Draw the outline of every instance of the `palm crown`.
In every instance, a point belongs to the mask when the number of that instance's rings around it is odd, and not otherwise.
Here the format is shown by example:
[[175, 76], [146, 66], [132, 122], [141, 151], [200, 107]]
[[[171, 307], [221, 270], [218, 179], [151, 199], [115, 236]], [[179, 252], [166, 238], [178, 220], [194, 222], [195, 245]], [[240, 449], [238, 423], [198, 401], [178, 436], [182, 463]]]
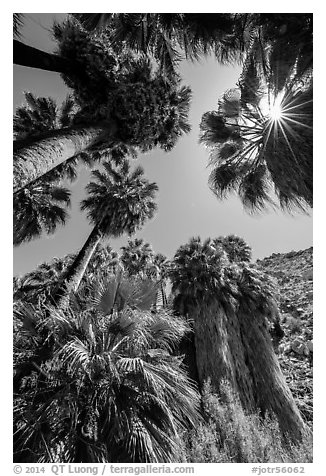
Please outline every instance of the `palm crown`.
[[121, 261], [124, 266], [124, 269], [131, 275], [135, 275], [145, 270], [150, 264], [153, 260], [154, 253], [149, 243], [144, 243], [143, 239], [136, 239], [134, 240], [128, 240], [127, 246], [121, 247], [122, 252], [121, 257]]
[[71, 19], [62, 25], [56, 25], [54, 31], [60, 53], [67, 58], [78, 60], [85, 70], [86, 77], [74, 76], [65, 77], [68, 86], [73, 88], [75, 98], [81, 109], [75, 120], [76, 124], [116, 121], [118, 138], [128, 144], [133, 145], [145, 150], [157, 145], [168, 150], [174, 146], [177, 138], [184, 132], [189, 132], [190, 128], [187, 118], [190, 101], [190, 88], [180, 85], [180, 81], [176, 78], [168, 82], [159, 72], [155, 70], [148, 58], [141, 54], [135, 54], [126, 49], [120, 48], [119, 53], [112, 48], [107, 33], [103, 32], [96, 35], [88, 32], [77, 22]]
[[233, 235], [229, 235], [224, 237], [219, 237], [213, 240], [214, 246], [222, 246], [226, 252], [228, 256], [228, 258], [231, 263], [236, 262], [236, 263], [243, 262], [249, 262], [251, 259], [251, 249], [249, 245], [245, 241], [245, 240], [240, 237]]
[[247, 263], [249, 256], [248, 252], [251, 248], [242, 240], [237, 241], [233, 235], [224, 238], [206, 239], [203, 243], [199, 237], [191, 239], [187, 244], [180, 247], [175, 254], [169, 274], [172, 281], [172, 291], [180, 298], [196, 305], [204, 301], [218, 300], [221, 304], [234, 306], [243, 299], [248, 304], [257, 303], [270, 313], [271, 309], [275, 309], [277, 290], [274, 282], [266, 274]]
[[156, 183], [151, 183], [143, 177], [143, 169], [137, 166], [132, 172], [128, 161], [124, 161], [122, 165], [118, 168], [113, 166], [108, 161], [103, 163], [103, 171], [96, 170], [92, 172], [92, 176], [95, 181], [91, 181], [86, 188], [90, 196], [81, 202], [81, 209], [87, 211], [88, 218], [94, 226], [98, 226], [101, 233], [116, 237], [120, 236], [124, 232], [131, 234], [144, 224], [145, 220], [153, 217], [157, 207], [154, 201], [155, 193], [158, 189]]

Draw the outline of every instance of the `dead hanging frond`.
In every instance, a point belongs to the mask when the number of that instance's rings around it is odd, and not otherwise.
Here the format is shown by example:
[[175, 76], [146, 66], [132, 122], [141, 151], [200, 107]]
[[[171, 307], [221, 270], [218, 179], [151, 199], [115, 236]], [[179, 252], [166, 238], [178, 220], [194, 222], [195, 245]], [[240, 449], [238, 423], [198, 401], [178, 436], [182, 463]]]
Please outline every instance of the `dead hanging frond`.
[[277, 281], [269, 275], [254, 265], [243, 265], [242, 268], [241, 275], [239, 276], [238, 285], [241, 295], [247, 304], [254, 303], [257, 308], [264, 312], [269, 317], [274, 318], [278, 312], [278, 308], [277, 304], [279, 293]]
[[241, 178], [239, 174], [239, 167], [232, 163], [223, 163], [213, 169], [209, 176], [208, 182], [209, 186], [212, 191], [219, 199], [223, 199], [227, 197], [236, 187], [238, 185]]
[[267, 204], [273, 205], [273, 201], [270, 197], [270, 185], [268, 181], [266, 166], [262, 163], [244, 175], [241, 179], [238, 192], [244, 206], [248, 211], [253, 212], [264, 210]]

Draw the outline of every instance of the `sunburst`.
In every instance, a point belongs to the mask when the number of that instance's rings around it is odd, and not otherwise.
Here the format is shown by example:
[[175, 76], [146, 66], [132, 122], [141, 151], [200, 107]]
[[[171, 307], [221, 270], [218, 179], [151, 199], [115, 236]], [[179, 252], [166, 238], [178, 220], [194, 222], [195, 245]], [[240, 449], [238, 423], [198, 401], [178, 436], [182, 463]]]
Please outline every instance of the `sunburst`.
[[269, 138], [272, 131], [275, 137], [279, 131], [283, 136], [292, 154], [292, 149], [289, 142], [289, 137], [291, 136], [295, 139], [299, 139], [297, 129], [301, 127], [312, 129], [311, 123], [312, 119], [309, 114], [303, 113], [303, 108], [308, 102], [312, 102], [312, 99], [304, 102], [300, 101], [300, 93], [286, 92], [283, 91], [276, 96], [270, 95], [264, 97], [260, 102], [259, 107], [263, 115], [267, 121], [265, 127], [265, 145]]
[[267, 95], [263, 97], [260, 102], [259, 107], [264, 117], [273, 122], [277, 122], [284, 118], [285, 113], [284, 108], [283, 99], [284, 101], [284, 93], [281, 93], [276, 96]]

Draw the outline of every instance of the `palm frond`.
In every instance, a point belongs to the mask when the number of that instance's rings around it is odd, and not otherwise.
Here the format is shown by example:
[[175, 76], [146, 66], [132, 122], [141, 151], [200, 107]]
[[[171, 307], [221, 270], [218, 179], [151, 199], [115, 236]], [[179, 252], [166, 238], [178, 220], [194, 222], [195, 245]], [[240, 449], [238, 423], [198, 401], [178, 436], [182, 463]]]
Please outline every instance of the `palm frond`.
[[21, 38], [21, 34], [20, 30], [24, 23], [24, 14], [22, 13], [14, 13], [13, 16], [13, 32], [14, 38]]
[[23, 190], [14, 196], [14, 245], [16, 246], [41, 236], [42, 233], [53, 234], [59, 225], [64, 225], [69, 216], [65, 208], [70, 206], [70, 191], [65, 188], [41, 182], [27, 188]]
[[260, 164], [254, 169], [250, 171], [242, 177], [241, 182], [239, 186], [239, 194], [243, 204], [245, 208], [252, 212], [257, 211], [263, 210], [267, 204], [273, 204], [272, 200], [269, 194], [270, 186], [267, 180], [267, 170], [265, 164]]

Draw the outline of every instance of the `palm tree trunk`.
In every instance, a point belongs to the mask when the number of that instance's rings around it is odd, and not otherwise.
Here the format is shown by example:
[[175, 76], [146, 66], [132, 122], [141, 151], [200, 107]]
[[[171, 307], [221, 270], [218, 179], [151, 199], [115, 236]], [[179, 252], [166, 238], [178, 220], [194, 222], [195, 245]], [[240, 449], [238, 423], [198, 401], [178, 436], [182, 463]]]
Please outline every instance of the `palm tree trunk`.
[[193, 321], [196, 358], [199, 381], [201, 387], [207, 379], [211, 380], [212, 386], [218, 393], [222, 380], [227, 380], [238, 395], [244, 408], [251, 411], [255, 409], [255, 399], [252, 387], [252, 380], [246, 364], [244, 349], [241, 340], [241, 331], [235, 311], [231, 307], [226, 311], [217, 300], [208, 302], [200, 302], [200, 305], [189, 308], [189, 316]]
[[17, 65], [40, 69], [59, 73], [68, 74], [74, 71], [74, 75], [77, 71], [81, 75], [85, 73], [81, 69], [79, 63], [68, 60], [58, 55], [48, 53], [25, 44], [17, 40], [13, 40], [13, 62]]
[[60, 164], [101, 141], [113, 135], [116, 129], [115, 122], [111, 126], [99, 124], [93, 126], [54, 130], [44, 134], [37, 139], [33, 138], [29, 138], [14, 142], [14, 192], [22, 188]]
[[[78, 156], [77, 154], [77, 157], [74, 156], [67, 160], [54, 167], [40, 177], [36, 177], [36, 178], [30, 181], [28, 185], [21, 187], [13, 192], [13, 195], [16, 196], [26, 188], [31, 186], [36, 185], [39, 183], [46, 183], [53, 180], [53, 173], [57, 173], [61, 178], [62, 174], [62, 170], [64, 165], [70, 161], [74, 161]], [[59, 181], [59, 177], [58, 180], [56, 181]]]
[[279, 423], [280, 428], [283, 434], [288, 434], [293, 440], [300, 440], [306, 428], [302, 418], [281, 369], [273, 347], [271, 338], [266, 325], [265, 317], [258, 311], [253, 311], [249, 307], [242, 304], [240, 308], [238, 317], [241, 328], [242, 340], [245, 350], [247, 366], [252, 377], [253, 389], [258, 408], [264, 413], [269, 412], [275, 413]]
[[265, 321], [265, 317], [255, 309], [251, 309], [242, 302], [237, 312], [229, 306], [226, 310], [216, 299], [209, 303], [201, 302], [199, 306], [195, 306], [190, 309], [189, 315], [194, 321], [194, 340], [199, 381], [201, 385], [209, 378], [213, 387], [218, 393], [222, 380], [227, 380], [233, 389], [239, 396], [243, 407], [250, 412], [258, 409], [263, 416], [266, 412], [275, 413], [279, 423], [282, 433], [289, 436], [294, 440], [300, 440], [306, 428], [282, 372], [273, 348], [272, 343]]
[[52, 295], [52, 300], [57, 306], [64, 307], [69, 303], [69, 296], [72, 292], [76, 292], [84, 275], [90, 260], [102, 238], [102, 234], [99, 229], [98, 225], [94, 227], [94, 228], [80, 251], [63, 277]]

